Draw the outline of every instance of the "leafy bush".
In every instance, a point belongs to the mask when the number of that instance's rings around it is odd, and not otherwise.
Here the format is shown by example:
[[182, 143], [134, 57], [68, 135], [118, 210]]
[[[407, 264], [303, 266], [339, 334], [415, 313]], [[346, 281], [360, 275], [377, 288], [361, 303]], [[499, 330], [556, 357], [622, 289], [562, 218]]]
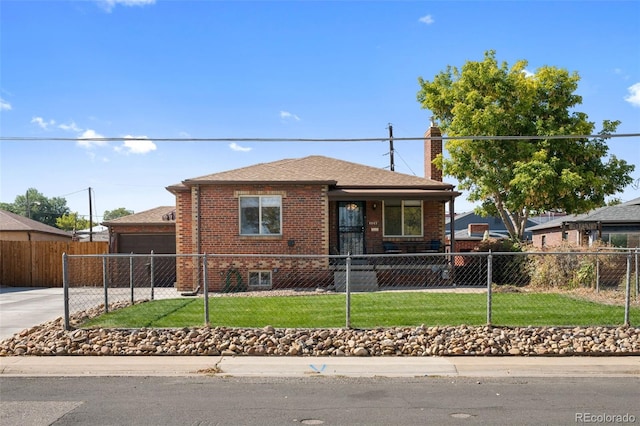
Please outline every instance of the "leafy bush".
[[[522, 286], [528, 284], [528, 275], [526, 269], [526, 256], [522, 255], [503, 255], [494, 255], [492, 266], [492, 282], [498, 285], [509, 285]], [[522, 253], [522, 247], [520, 243], [509, 240], [501, 240], [489, 239], [481, 242], [475, 251], [479, 252], [506, 253]]]

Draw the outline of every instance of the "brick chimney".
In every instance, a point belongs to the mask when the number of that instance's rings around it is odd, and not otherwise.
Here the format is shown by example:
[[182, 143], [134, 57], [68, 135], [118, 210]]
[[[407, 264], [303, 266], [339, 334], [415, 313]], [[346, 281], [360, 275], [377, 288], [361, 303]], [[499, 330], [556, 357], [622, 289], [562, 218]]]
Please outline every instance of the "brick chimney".
[[480, 236], [489, 231], [489, 224], [487, 223], [470, 223], [468, 224], [468, 228], [467, 230], [468, 236]]
[[[424, 149], [424, 162], [425, 176], [426, 178], [442, 182], [442, 171], [437, 168], [432, 162], [438, 155], [442, 154], [443, 148], [440, 129], [436, 126], [432, 119], [429, 129], [425, 132]], [[437, 139], [427, 139], [431, 137], [435, 138]]]

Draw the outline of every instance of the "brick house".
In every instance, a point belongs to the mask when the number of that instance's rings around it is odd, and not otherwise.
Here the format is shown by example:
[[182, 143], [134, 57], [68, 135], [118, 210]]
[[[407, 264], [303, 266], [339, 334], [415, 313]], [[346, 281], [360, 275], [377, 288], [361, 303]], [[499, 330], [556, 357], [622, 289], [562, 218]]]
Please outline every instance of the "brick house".
[[631, 248], [640, 247], [640, 197], [621, 204], [602, 207], [585, 214], [564, 216], [530, 228], [533, 235], [532, 240], [533, 246], [537, 248], [544, 248], [556, 246], [567, 243], [579, 246], [590, 246], [596, 241], [602, 241], [613, 246]]
[[[285, 159], [189, 179], [166, 188], [176, 196], [176, 254], [277, 254], [288, 255], [371, 254], [391, 252], [441, 251], [445, 246], [445, 203], [453, 211], [454, 199], [461, 194], [455, 191], [453, 185], [442, 182], [442, 173], [432, 163], [432, 159], [443, 151], [440, 130], [432, 125], [425, 134], [425, 178], [418, 177], [322, 156], [311, 156], [295, 159]], [[182, 291], [195, 289], [199, 284], [188, 258], [178, 258], [177, 273], [177, 287]], [[251, 270], [251, 265], [236, 261], [233, 266], [250, 284], [263, 279]], [[230, 264], [210, 266], [211, 277], [221, 276]], [[309, 266], [322, 274], [328, 271], [327, 262], [318, 261]], [[273, 264], [265, 266], [263, 261], [262, 271], [281, 270], [287, 265]], [[221, 283], [212, 281], [211, 290], [220, 289]], [[268, 287], [277, 287], [278, 283], [269, 278]]]

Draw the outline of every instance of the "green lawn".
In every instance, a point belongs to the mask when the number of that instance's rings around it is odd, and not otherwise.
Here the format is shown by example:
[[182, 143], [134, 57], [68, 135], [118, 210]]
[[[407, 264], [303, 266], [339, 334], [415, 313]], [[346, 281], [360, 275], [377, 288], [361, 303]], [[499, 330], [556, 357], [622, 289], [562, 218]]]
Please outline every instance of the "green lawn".
[[[351, 294], [351, 327], [366, 329], [380, 327], [430, 325], [486, 325], [486, 294], [475, 293], [389, 292]], [[261, 327], [268, 325], [280, 328], [325, 328], [344, 327], [346, 323], [346, 300], [344, 294], [280, 297], [217, 297], [209, 299], [210, 325], [233, 327]], [[506, 326], [553, 326], [622, 325], [624, 321], [624, 308], [579, 300], [558, 294], [518, 293], [495, 293], [492, 302], [492, 324]], [[88, 321], [83, 327], [122, 328], [138, 328], [143, 327], [168, 328], [202, 326], [204, 322], [204, 303], [202, 298], [161, 300], [139, 304], [109, 313]], [[640, 309], [636, 307], [630, 310], [630, 321], [632, 325], [640, 325]]]

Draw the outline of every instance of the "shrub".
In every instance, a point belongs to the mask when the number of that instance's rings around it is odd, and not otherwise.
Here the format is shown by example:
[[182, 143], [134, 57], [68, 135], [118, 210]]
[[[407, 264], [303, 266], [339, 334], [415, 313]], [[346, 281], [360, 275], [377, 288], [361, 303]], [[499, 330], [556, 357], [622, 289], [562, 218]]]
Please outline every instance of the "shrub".
[[[528, 284], [528, 275], [526, 272], [526, 256], [522, 255], [497, 255], [493, 257], [492, 270], [492, 282], [498, 285], [511, 285], [522, 286]], [[509, 240], [500, 240], [490, 239], [481, 242], [475, 251], [479, 252], [512, 253], [522, 253], [522, 247], [520, 243]]]
[[603, 245], [596, 245], [589, 247], [580, 247], [565, 243], [552, 249], [554, 253], [546, 254], [530, 254], [527, 269], [530, 279], [530, 284], [535, 287], [569, 289], [580, 287], [595, 288], [597, 278], [597, 264], [599, 261], [601, 270], [616, 261], [615, 257], [607, 256], [597, 257], [594, 253]]

